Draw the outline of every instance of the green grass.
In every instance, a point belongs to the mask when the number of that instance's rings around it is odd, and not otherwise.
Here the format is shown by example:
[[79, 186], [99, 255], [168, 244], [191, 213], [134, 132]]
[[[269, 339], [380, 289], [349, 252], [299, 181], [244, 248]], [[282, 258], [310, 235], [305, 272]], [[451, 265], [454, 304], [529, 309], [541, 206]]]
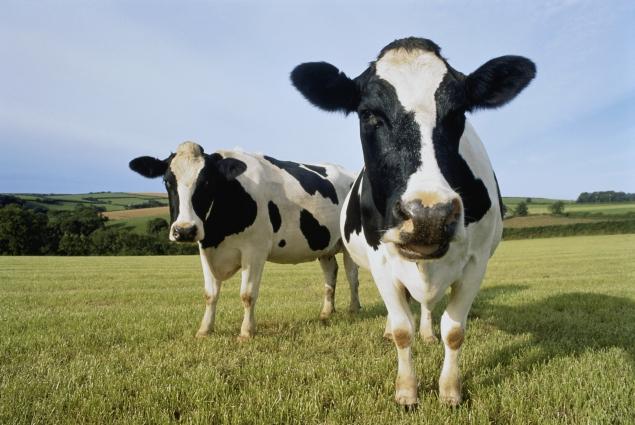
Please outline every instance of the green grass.
[[[462, 361], [465, 402], [455, 410], [439, 405], [436, 386], [443, 355], [442, 345], [426, 345], [417, 340], [414, 348], [421, 404], [416, 411], [406, 412], [393, 403], [396, 354], [392, 344], [382, 339], [385, 309], [368, 274], [362, 272], [360, 289], [363, 311], [357, 316], [347, 315], [348, 289], [341, 275], [337, 297], [338, 311], [326, 326], [317, 321], [322, 293], [321, 274], [316, 263], [293, 266], [267, 264], [257, 309], [258, 336], [247, 344], [236, 342], [242, 316], [237, 277], [225, 283], [219, 304], [216, 334], [203, 340], [193, 338], [203, 311], [201, 270], [198, 257], [0, 257], [0, 423], [207, 423], [314, 423], [413, 424], [417, 423], [580, 424], [635, 424], [635, 239], [634, 235], [503, 241], [490, 265], [484, 286], [472, 310]], [[441, 312], [441, 307], [435, 311], [436, 322]]]
[[[122, 192], [95, 192], [97, 193], [77, 194], [12, 194], [26, 201], [29, 201], [30, 205], [42, 207], [54, 211], [72, 210], [78, 205], [89, 205], [105, 208], [106, 211], [114, 211], [126, 209], [129, 205], [142, 203], [148, 200], [155, 200], [163, 202], [167, 205], [167, 200], [165, 196], [135, 194]], [[55, 204], [43, 202], [39, 202], [38, 199], [45, 199], [59, 201]]]
[[110, 220], [106, 222], [106, 226], [123, 227], [127, 228], [136, 233], [141, 234], [147, 234], [147, 223], [151, 220], [155, 218], [162, 218], [169, 222], [169, 214], [166, 215], [137, 217], [124, 219]]
[[[635, 202], [615, 203], [577, 203], [573, 201], [565, 201], [565, 212], [574, 214], [584, 213], [610, 215], [622, 215], [635, 213]], [[528, 210], [529, 214], [550, 214], [549, 206], [558, 200], [542, 198], [532, 198], [532, 202], [528, 204]], [[503, 203], [513, 212], [521, 201], [525, 201], [527, 198], [519, 197], [503, 197]]]

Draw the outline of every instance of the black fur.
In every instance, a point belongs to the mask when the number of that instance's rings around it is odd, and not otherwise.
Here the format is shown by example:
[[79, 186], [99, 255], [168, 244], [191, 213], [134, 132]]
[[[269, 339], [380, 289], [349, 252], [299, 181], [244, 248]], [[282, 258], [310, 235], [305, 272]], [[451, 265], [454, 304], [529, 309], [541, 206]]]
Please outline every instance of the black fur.
[[252, 197], [243, 187], [239, 181], [235, 180], [225, 181], [216, 193], [213, 200], [213, 204], [210, 215], [204, 223], [205, 227], [205, 237], [201, 242], [202, 248], [214, 247], [218, 247], [223, 240], [228, 236], [241, 233], [255, 222], [257, 214], [257, 203]]
[[523, 57], [510, 55], [496, 58], [487, 62], [467, 77], [465, 85], [469, 102], [468, 109], [485, 108], [494, 108], [502, 106], [510, 101], [529, 84], [536, 74], [536, 68], [533, 62]]
[[302, 167], [302, 164], [289, 161], [281, 161], [268, 156], [264, 156], [265, 159], [277, 167], [287, 172], [297, 180], [306, 192], [312, 195], [318, 192], [324, 197], [329, 199], [336, 205], [339, 203], [336, 191], [331, 181], [325, 178], [320, 177], [316, 172], [310, 171]]
[[268, 201], [268, 209], [270, 221], [272, 225], [273, 231], [275, 233], [280, 229], [281, 223], [281, 217], [278, 206], [272, 201]]
[[161, 160], [148, 156], [144, 156], [133, 159], [129, 163], [129, 168], [134, 171], [143, 176], [149, 178], [155, 178], [164, 175], [169, 165], [169, 160], [171, 157], [165, 160]]
[[355, 181], [351, 189], [346, 212], [344, 227], [344, 236], [347, 242], [350, 242], [350, 235], [354, 232], [358, 234], [360, 233], [362, 228], [359, 189], [361, 180], [363, 175], [363, 170], [362, 170]]
[[300, 228], [307, 241], [310, 248], [315, 251], [319, 251], [328, 247], [330, 240], [330, 233], [327, 227], [320, 224], [318, 221], [309, 211], [302, 209], [300, 215]]
[[307, 164], [302, 164], [304, 167], [309, 169], [317, 173], [326, 178], [327, 177], [328, 177], [325, 167]]
[[298, 66], [293, 70], [290, 77], [293, 85], [300, 91], [309, 102], [322, 109], [329, 111], [341, 111], [347, 114], [355, 110], [359, 100], [359, 91], [353, 80], [349, 78], [332, 65], [325, 62], [314, 62], [312, 63], [305, 63]]
[[504, 209], [505, 209], [502, 198], [499, 186], [496, 175], [494, 172], [494, 178], [496, 185], [497, 194], [499, 203], [500, 214], [502, 219], [504, 219], [505, 212]]

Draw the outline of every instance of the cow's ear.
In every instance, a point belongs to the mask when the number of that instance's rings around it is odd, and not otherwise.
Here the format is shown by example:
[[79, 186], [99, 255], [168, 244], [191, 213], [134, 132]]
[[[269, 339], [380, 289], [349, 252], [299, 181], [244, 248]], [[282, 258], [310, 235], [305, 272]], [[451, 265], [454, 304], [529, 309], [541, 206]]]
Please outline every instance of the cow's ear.
[[216, 167], [220, 175], [222, 175], [227, 181], [231, 181], [246, 171], [247, 165], [243, 161], [233, 158], [225, 158], [220, 160], [216, 163]]
[[144, 156], [133, 159], [129, 164], [130, 169], [145, 177], [150, 178], [155, 178], [164, 175], [167, 169], [169, 161], [155, 158], [147, 156]]
[[535, 76], [536, 72], [536, 65], [530, 60], [520, 56], [509, 55], [496, 58], [489, 61], [480, 67], [466, 78], [466, 90], [468, 105], [468, 109], [487, 108], [494, 108], [502, 106], [510, 101], [526, 87]]
[[292, 83], [302, 94], [306, 99], [314, 105], [326, 111], [338, 111], [348, 113], [356, 110], [359, 103], [360, 94], [357, 84], [334, 66], [325, 62], [312, 62], [299, 65], [292, 71], [290, 76]]

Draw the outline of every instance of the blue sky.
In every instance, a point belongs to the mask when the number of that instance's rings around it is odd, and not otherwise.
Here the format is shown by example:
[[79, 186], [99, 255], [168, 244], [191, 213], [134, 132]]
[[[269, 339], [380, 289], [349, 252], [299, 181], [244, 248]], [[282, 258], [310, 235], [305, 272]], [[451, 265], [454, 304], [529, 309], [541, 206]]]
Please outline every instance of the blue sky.
[[209, 150], [237, 147], [289, 160], [338, 163], [354, 171], [362, 166], [357, 117], [325, 113], [310, 106], [290, 85], [288, 75], [295, 65], [306, 61], [325, 60], [356, 77], [389, 41], [411, 35], [433, 39], [454, 67], [467, 74], [494, 56], [517, 53], [533, 59], [539, 68], [536, 80], [512, 103], [497, 111], [480, 111], [470, 116], [490, 155], [504, 195], [574, 198], [582, 191], [617, 190], [635, 192], [635, 29], [635, 1], [502, 1], [213, 1], [56, 1], [4, 0], [0, 17], [0, 145], [0, 192], [163, 191], [160, 180], [147, 180], [128, 170], [127, 162], [138, 155], [167, 156], [182, 140], [195, 140]]

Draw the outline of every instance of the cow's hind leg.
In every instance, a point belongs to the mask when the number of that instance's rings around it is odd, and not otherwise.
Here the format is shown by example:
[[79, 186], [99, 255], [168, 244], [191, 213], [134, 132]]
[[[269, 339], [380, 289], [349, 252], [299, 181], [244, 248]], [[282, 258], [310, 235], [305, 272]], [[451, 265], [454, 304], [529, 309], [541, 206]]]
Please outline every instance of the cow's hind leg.
[[459, 357], [465, 335], [467, 315], [479, 289], [484, 273], [484, 268], [471, 263], [466, 268], [466, 272], [462, 280], [453, 284], [447, 307], [441, 318], [441, 336], [444, 344], [445, 354], [442, 370], [439, 381], [439, 397], [442, 402], [451, 406], [455, 406], [461, 403], [462, 399], [459, 365]]
[[438, 342], [438, 338], [434, 335], [432, 324], [432, 308], [428, 307], [425, 303], [421, 303], [421, 312], [419, 334], [423, 341], [430, 344]]
[[256, 324], [255, 323], [255, 305], [257, 300], [262, 273], [264, 268], [265, 260], [261, 259], [250, 259], [243, 262], [242, 266], [240, 295], [244, 308], [244, 316], [240, 333], [239, 340], [245, 340], [251, 338], [255, 333]]
[[351, 295], [350, 303], [349, 308], [349, 312], [353, 313], [357, 313], [361, 307], [359, 299], [358, 290], [359, 285], [358, 274], [358, 267], [352, 259], [346, 249], [344, 249], [343, 252], [344, 265], [348, 282], [349, 282]]
[[323, 306], [320, 315], [320, 320], [327, 320], [335, 310], [335, 294], [338, 265], [335, 256], [325, 256], [318, 259], [323, 272], [325, 280], [325, 293]]
[[203, 249], [200, 249], [200, 254], [204, 278], [204, 292], [206, 307], [199, 329], [196, 334], [197, 337], [203, 337], [208, 336], [211, 331], [213, 331], [215, 320], [217, 302], [220, 294], [221, 284], [222, 282], [213, 276], [210, 265], [206, 257]]

